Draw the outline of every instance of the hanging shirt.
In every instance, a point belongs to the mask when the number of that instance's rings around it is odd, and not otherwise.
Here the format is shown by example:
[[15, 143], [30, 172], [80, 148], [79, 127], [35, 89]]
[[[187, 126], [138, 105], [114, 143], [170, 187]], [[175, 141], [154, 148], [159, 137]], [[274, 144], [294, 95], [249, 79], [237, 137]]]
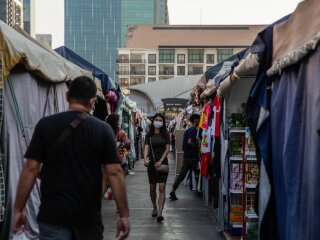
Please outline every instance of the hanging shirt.
[[210, 105], [210, 103], [208, 103], [203, 107], [201, 116], [199, 124], [199, 127], [205, 130], [208, 129], [209, 125], [209, 118], [211, 117], [212, 111]]
[[214, 136], [216, 137], [220, 136], [220, 100], [218, 96], [216, 96], [213, 103], [213, 109], [215, 117], [214, 118], [214, 126], [215, 124], [214, 131]]
[[211, 138], [210, 134], [211, 132], [211, 128], [210, 126], [207, 130], [203, 130], [202, 134], [201, 151], [203, 153], [210, 153], [211, 147]]

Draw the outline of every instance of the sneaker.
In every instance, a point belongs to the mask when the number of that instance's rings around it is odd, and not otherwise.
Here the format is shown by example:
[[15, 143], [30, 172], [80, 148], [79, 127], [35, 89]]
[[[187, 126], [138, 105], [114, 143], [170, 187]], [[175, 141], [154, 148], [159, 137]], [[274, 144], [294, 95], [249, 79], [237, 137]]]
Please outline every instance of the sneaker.
[[176, 196], [175, 192], [171, 192], [170, 195], [169, 199], [170, 198], [172, 200], [178, 200], [178, 198]]

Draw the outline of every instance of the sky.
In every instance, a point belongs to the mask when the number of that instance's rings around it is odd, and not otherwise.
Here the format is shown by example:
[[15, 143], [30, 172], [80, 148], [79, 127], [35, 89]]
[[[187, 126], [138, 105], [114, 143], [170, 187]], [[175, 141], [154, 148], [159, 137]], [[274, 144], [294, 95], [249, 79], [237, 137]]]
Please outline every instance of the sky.
[[[286, 15], [294, 11], [297, 5], [302, 0], [168, 0], [168, 4], [170, 24], [213, 25], [240, 24], [269, 24]], [[64, 45], [64, 0], [36, 0], [36, 33], [52, 34], [53, 39], [53, 48], [54, 48]]]

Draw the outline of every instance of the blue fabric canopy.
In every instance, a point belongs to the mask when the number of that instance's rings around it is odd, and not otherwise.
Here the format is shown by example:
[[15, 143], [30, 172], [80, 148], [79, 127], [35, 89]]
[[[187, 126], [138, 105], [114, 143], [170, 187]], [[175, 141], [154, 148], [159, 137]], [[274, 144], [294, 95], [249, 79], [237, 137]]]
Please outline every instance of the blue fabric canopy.
[[74, 52], [68, 48], [64, 46], [55, 49], [56, 52], [71, 62], [82, 68], [92, 72], [93, 75], [101, 81], [101, 86], [104, 94], [105, 94], [107, 90], [112, 90], [117, 92], [117, 96], [120, 92], [120, 88], [119, 85], [115, 83], [112, 79], [108, 77], [107, 73], [104, 72], [83, 58], [78, 55]]
[[[205, 73], [206, 80], [212, 79], [216, 76], [223, 66], [224, 62], [235, 62], [243, 58], [247, 50], [248, 49], [245, 49], [240, 52], [231, 56], [228, 58], [219, 63], [212, 67], [208, 69]], [[223, 80], [226, 76], [221, 78], [219, 82]], [[230, 72], [228, 72], [227, 75], [228, 76]]]

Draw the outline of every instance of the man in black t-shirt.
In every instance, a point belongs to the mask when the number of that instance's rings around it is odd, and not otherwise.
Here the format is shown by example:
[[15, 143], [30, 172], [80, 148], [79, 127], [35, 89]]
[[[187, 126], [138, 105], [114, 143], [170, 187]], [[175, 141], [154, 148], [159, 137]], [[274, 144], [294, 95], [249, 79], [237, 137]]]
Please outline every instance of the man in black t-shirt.
[[183, 164], [180, 171], [179, 175], [177, 176], [173, 185], [172, 190], [170, 193], [170, 199], [173, 200], [178, 200], [175, 193], [178, 187], [185, 177], [189, 170], [197, 171], [197, 163], [199, 156], [199, 151], [198, 147], [196, 143], [197, 129], [199, 123], [200, 117], [198, 114], [192, 114], [189, 120], [192, 124], [192, 126], [186, 130], [184, 134], [183, 141], [183, 149], [184, 153], [183, 158]]
[[122, 169], [119, 163], [113, 131], [107, 123], [89, 115], [93, 108], [97, 90], [93, 81], [86, 77], [79, 77], [71, 82], [67, 97], [69, 104], [68, 111], [43, 118], [37, 124], [30, 144], [25, 155], [26, 163], [21, 173], [17, 191], [13, 221], [14, 232], [26, 230], [26, 219], [24, 213], [24, 209], [31, 190], [41, 169], [41, 203], [38, 216], [40, 235], [39, 240], [64, 239], [62, 240], [81, 239], [99, 240], [103, 238], [103, 229], [101, 211], [101, 202], [103, 181], [102, 176], [102, 166], [104, 166], [104, 175], [108, 177], [120, 215], [117, 225], [117, 234], [120, 240], [127, 238], [130, 230], [128, 218], [129, 214], [125, 184]]

